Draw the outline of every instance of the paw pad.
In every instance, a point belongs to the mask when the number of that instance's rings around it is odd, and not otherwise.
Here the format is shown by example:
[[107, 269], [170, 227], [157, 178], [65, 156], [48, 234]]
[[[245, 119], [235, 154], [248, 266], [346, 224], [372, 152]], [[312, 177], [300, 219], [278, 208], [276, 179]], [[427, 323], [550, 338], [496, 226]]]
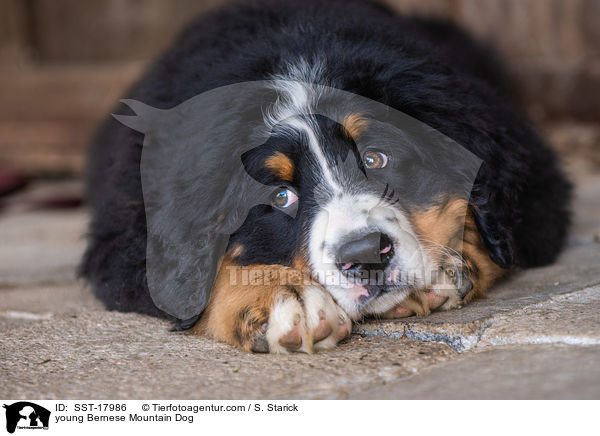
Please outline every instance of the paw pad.
[[303, 340], [302, 341], [302, 336], [300, 332], [296, 322], [295, 323], [296, 325], [286, 334], [280, 338], [278, 341], [280, 345], [291, 351], [297, 350], [301, 348]]
[[314, 332], [314, 342], [318, 342], [324, 339], [329, 336], [332, 332], [333, 330], [330, 324], [326, 321], [324, 313], [323, 316], [320, 320], [318, 325]]

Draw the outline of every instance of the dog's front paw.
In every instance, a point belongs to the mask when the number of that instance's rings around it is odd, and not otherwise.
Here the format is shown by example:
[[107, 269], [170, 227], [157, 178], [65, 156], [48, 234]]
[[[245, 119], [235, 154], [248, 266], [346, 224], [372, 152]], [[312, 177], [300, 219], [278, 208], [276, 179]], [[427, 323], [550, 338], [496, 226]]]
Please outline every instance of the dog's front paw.
[[[273, 265], [252, 266], [248, 270], [234, 269], [231, 275], [220, 273], [212, 295], [204, 315], [192, 330], [193, 333], [205, 334], [252, 352], [265, 353], [286, 353], [295, 351], [309, 353], [334, 347], [338, 342], [350, 335], [351, 329], [351, 319], [334, 301], [328, 292], [315, 282], [304, 278], [300, 272], [291, 268]], [[254, 278], [249, 282], [245, 282], [243, 276]]]
[[429, 315], [432, 311], [441, 310], [448, 310], [460, 307], [465, 302], [469, 301], [472, 294], [473, 284], [467, 269], [463, 267], [460, 263], [456, 263], [447, 265], [440, 269], [437, 279], [432, 285], [430, 289], [424, 290], [416, 290], [410, 293], [408, 297], [399, 305], [388, 311], [383, 316], [387, 318], [401, 318], [414, 315], [423, 316]]
[[328, 293], [317, 285], [305, 285], [301, 286], [290, 286], [284, 289], [275, 297], [273, 306], [265, 329], [264, 337], [270, 353], [285, 353], [290, 351], [313, 352], [334, 347], [337, 343], [348, 336], [351, 331], [351, 321], [345, 312], [336, 304]]

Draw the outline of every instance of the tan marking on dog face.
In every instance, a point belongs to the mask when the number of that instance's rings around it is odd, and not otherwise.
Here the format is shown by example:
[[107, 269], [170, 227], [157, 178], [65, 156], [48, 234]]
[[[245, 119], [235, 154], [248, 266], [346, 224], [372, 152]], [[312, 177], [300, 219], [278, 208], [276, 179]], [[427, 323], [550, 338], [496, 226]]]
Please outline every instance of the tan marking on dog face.
[[266, 159], [264, 165], [276, 176], [282, 179], [290, 182], [293, 180], [294, 172], [294, 165], [291, 159], [288, 156], [278, 151], [273, 155]]
[[436, 261], [443, 262], [445, 254], [445, 247], [460, 253], [464, 265], [468, 270], [469, 276], [473, 284], [473, 288], [462, 301], [467, 302], [476, 297], [485, 297], [487, 289], [506, 271], [493, 262], [482, 242], [466, 200], [465, 199], [443, 199], [434, 206], [413, 214], [413, 223], [416, 232], [422, 243], [429, 251], [431, 255]]
[[497, 265], [490, 257], [484, 245], [478, 232], [470, 210], [466, 217], [462, 252], [465, 265], [469, 270], [469, 276], [473, 283], [473, 289], [462, 299], [466, 303], [477, 297], [485, 297], [487, 289], [499, 278], [506, 273], [506, 270]]
[[361, 114], [356, 113], [348, 115], [343, 119], [342, 124], [344, 128], [345, 134], [350, 138], [354, 139], [358, 139], [368, 126], [368, 119]]
[[457, 250], [461, 249], [462, 234], [465, 221], [465, 214], [468, 213], [468, 201], [458, 198], [451, 199], [442, 199], [432, 207], [420, 210], [412, 214], [412, 220], [415, 231], [421, 242], [430, 252], [433, 258], [437, 260], [441, 260], [445, 246]]

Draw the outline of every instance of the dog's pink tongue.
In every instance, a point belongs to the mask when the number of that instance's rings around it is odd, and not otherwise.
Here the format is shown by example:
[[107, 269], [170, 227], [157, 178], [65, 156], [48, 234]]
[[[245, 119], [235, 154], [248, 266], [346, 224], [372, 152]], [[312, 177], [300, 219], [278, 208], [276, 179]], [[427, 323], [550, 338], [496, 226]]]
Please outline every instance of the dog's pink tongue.
[[380, 254], [385, 254], [389, 252], [390, 252], [391, 248], [391, 244], [390, 244], [380, 251]]
[[342, 270], [345, 270], [343, 271], [350, 269], [352, 267], [352, 263], [350, 262], [347, 263], [342, 266]]

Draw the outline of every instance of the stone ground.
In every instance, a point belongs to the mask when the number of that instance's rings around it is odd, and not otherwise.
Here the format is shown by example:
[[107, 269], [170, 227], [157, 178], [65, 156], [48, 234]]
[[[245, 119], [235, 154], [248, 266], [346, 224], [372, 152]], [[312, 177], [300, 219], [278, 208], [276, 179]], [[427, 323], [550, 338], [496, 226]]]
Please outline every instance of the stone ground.
[[453, 311], [391, 322], [370, 322], [357, 325], [351, 338], [336, 349], [314, 355], [250, 355], [216, 341], [170, 332], [168, 323], [145, 316], [105, 311], [82, 284], [73, 275], [83, 248], [87, 217], [84, 209], [64, 211], [33, 211], [11, 207], [0, 218], [0, 398], [25, 399], [140, 399], [144, 398], [213, 399], [263, 398], [386, 399], [544, 399], [559, 398], [600, 399], [600, 176], [587, 176], [578, 185], [575, 223], [568, 248], [555, 265], [516, 273], [493, 289], [489, 298]]

